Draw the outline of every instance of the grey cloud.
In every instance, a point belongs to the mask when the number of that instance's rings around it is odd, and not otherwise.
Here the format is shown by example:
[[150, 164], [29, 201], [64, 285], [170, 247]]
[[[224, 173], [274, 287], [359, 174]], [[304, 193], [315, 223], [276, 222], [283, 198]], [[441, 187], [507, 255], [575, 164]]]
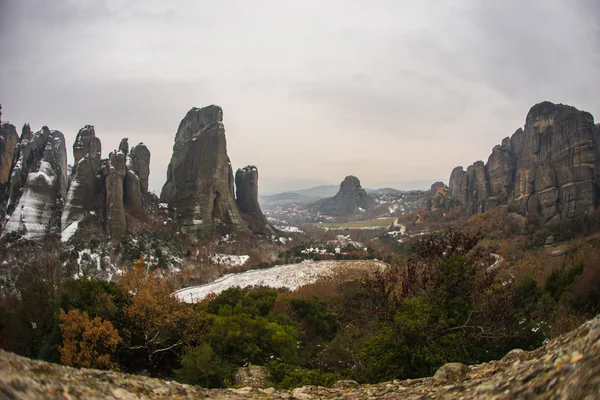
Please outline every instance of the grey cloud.
[[128, 136], [131, 143], [144, 140], [152, 152], [151, 187], [158, 192], [163, 182], [177, 124], [191, 107], [216, 103], [224, 107], [229, 151], [234, 165], [258, 164], [263, 190], [291, 189], [290, 185], [339, 183], [345, 174], [356, 173], [366, 185], [400, 185], [402, 181], [420, 181], [447, 176], [455, 165], [486, 159], [493, 145], [522, 125], [529, 106], [543, 100], [568, 103], [600, 116], [600, 3], [596, 0], [546, 0], [483, 2], [475, 0], [437, 1], [320, 1], [284, 2], [277, 0], [178, 1], [62, 0], [0, 0], [0, 99], [5, 117], [18, 125], [26, 122], [64, 131], [70, 143], [83, 124], [95, 124], [105, 151], [118, 144], [119, 137]]

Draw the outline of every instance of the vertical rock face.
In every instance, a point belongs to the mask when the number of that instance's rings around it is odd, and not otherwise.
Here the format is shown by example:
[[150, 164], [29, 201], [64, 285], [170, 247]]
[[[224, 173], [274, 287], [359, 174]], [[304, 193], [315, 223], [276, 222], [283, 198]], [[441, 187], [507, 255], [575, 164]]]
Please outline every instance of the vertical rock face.
[[126, 162], [126, 154], [119, 150], [111, 152], [104, 172], [105, 178], [106, 202], [106, 230], [111, 239], [118, 240], [124, 235], [127, 229], [125, 209], [123, 199], [124, 192], [123, 187], [124, 183], [124, 179], [127, 173]]
[[4, 123], [0, 125], [0, 185], [6, 184], [9, 181], [14, 152], [15, 147], [19, 139], [15, 126], [8, 123]]
[[334, 197], [317, 201], [317, 209], [327, 215], [336, 216], [348, 215], [360, 211], [360, 209], [365, 210], [371, 206], [371, 201], [366, 192], [362, 187], [358, 178], [354, 176], [347, 176], [340, 185], [340, 189]]
[[232, 167], [227, 155], [223, 113], [220, 107], [213, 105], [202, 108], [192, 108], [180, 123], [175, 139], [171, 161], [168, 167], [167, 180], [161, 192], [161, 201], [168, 203], [175, 208], [182, 231], [194, 238], [200, 238], [211, 234], [217, 229], [224, 232], [231, 231], [242, 231], [247, 229], [239, 213], [234, 196], [234, 180]]
[[464, 205], [468, 204], [467, 203], [467, 177], [465, 172], [462, 166], [454, 168], [450, 176], [448, 194], [450, 198], [455, 200], [459, 202]]
[[60, 131], [50, 131], [46, 126], [36, 133], [32, 133], [28, 125], [24, 125], [20, 141], [15, 150], [15, 159], [10, 181], [10, 190], [8, 210], [10, 216], [4, 227], [4, 233], [18, 232], [29, 238], [39, 238], [48, 233], [59, 231], [60, 223], [60, 211], [67, 187], [66, 176], [67, 167], [66, 162], [67, 157], [64, 136]]
[[267, 220], [260, 208], [258, 200], [258, 169], [254, 166], [248, 166], [237, 170], [235, 175], [236, 199], [240, 212], [244, 215], [250, 217], [250, 221], [249, 226], [253, 231], [262, 232], [266, 231], [268, 226]]
[[522, 130], [519, 130], [513, 135], [512, 139], [507, 137], [503, 140], [501, 145], [495, 146], [490, 156], [486, 165], [486, 172], [489, 179], [490, 198], [493, 199], [495, 204], [501, 204], [507, 201], [509, 193], [514, 186], [514, 177], [516, 166], [516, 155], [518, 152], [519, 142], [522, 135]]
[[597, 150], [599, 144], [596, 137], [593, 117], [588, 113], [580, 111], [572, 107], [545, 102], [534, 106], [530, 111], [526, 120], [522, 155], [519, 162], [513, 201], [519, 205], [521, 210], [548, 219], [559, 213], [562, 218], [571, 218], [593, 210], [598, 204], [595, 178], [598, 168]]
[[102, 185], [99, 175], [101, 164], [101, 141], [96, 137], [94, 127], [87, 125], [78, 132], [73, 146], [74, 164], [72, 168], [67, 195], [61, 218], [61, 224], [62, 230], [67, 229], [72, 223], [82, 220], [86, 213], [94, 209], [97, 196], [101, 193]]
[[139, 144], [131, 148], [131, 150], [129, 153], [128, 167], [138, 176], [140, 182], [141, 188], [141, 192], [144, 194], [148, 192], [149, 176], [150, 171], [149, 167], [150, 163], [150, 151], [143, 143], [139, 143]]
[[463, 191], [464, 179], [458, 167], [453, 170], [450, 179], [450, 197], [465, 206], [468, 213], [482, 212], [492, 207], [505, 204], [521, 213], [537, 216], [544, 220], [554, 222], [579, 216], [598, 207], [598, 185], [596, 177], [600, 170], [600, 136], [598, 128], [590, 114], [565, 105], [543, 102], [532, 107], [527, 116], [524, 129], [519, 129], [509, 138], [505, 138], [500, 145], [494, 148], [484, 169], [480, 161], [469, 167], [466, 174], [466, 196]]
[[133, 170], [127, 168], [126, 174], [123, 183], [123, 203], [127, 211], [132, 214], [138, 216], [143, 216], [143, 201], [140, 180]]

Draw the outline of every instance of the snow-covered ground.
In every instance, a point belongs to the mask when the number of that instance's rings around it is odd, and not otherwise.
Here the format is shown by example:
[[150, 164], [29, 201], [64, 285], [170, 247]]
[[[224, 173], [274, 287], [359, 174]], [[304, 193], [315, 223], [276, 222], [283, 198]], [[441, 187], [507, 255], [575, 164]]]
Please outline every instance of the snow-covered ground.
[[279, 230], [284, 232], [295, 233], [304, 233], [302, 230], [297, 227], [293, 226], [275, 225], [275, 228]]
[[274, 288], [285, 288], [294, 290], [300, 287], [334, 275], [336, 271], [343, 271], [349, 269], [359, 269], [363, 270], [380, 268], [384, 268], [388, 265], [380, 261], [368, 260], [358, 260], [354, 261], [305, 261], [301, 263], [277, 266], [266, 269], [248, 271], [241, 273], [226, 275], [209, 284], [185, 288], [174, 293], [181, 300], [189, 303], [203, 300], [208, 295], [212, 293], [218, 294], [227, 289], [236, 286], [243, 287], [262, 286]]
[[216, 264], [220, 265], [233, 266], [241, 266], [249, 259], [249, 255], [234, 255], [220, 254], [216, 254], [211, 257], [211, 261]]

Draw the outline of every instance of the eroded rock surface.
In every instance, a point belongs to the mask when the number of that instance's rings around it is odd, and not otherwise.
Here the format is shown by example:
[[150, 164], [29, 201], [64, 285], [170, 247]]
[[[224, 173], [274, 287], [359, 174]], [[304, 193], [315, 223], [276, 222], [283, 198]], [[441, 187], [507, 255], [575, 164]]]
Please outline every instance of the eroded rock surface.
[[506, 205], [526, 215], [536, 216], [547, 222], [556, 222], [580, 216], [595, 209], [600, 203], [598, 195], [599, 184], [596, 177], [600, 170], [600, 136], [591, 114], [566, 105], [543, 102], [532, 107], [527, 116], [524, 129], [519, 129], [509, 138], [505, 138], [502, 143], [494, 148], [486, 164], [479, 161], [468, 167], [466, 173], [461, 166], [456, 168], [451, 173], [449, 184], [450, 198], [461, 203], [469, 214], [479, 213], [501, 205]]
[[42, 237], [49, 233], [60, 231], [60, 213], [66, 193], [67, 184], [66, 179], [67, 167], [66, 162], [67, 158], [64, 135], [58, 131], [51, 131], [45, 126], [39, 132], [32, 133], [28, 125], [25, 124], [19, 143], [16, 147], [15, 156], [10, 181], [9, 201], [7, 211], [10, 216], [4, 227], [3, 233], [17, 232], [33, 239]]
[[366, 192], [362, 187], [358, 178], [354, 176], [347, 176], [340, 185], [340, 189], [334, 197], [321, 200], [316, 203], [317, 209], [326, 215], [335, 216], [349, 215], [355, 213], [366, 210], [372, 205], [372, 201]]
[[300, 387], [291, 391], [245, 387], [240, 389], [210, 390], [152, 378], [105, 371], [86, 369], [76, 369], [20, 357], [0, 350], [0, 393], [7, 398], [22, 399], [56, 399], [75, 398], [98, 399], [165, 399], [169, 398], [192, 399], [202, 398], [211, 399], [340, 399], [432, 399], [597, 399], [600, 388], [600, 316], [568, 334], [564, 335], [533, 351], [511, 351], [501, 360], [477, 365], [447, 364], [436, 373], [436, 377], [388, 382], [369, 385], [358, 385], [352, 381], [342, 381], [330, 388], [311, 386]]
[[172, 157], [168, 167], [167, 180], [162, 190], [160, 199], [175, 209], [182, 232], [196, 239], [208, 236], [217, 230], [221, 232], [243, 231], [247, 228], [239, 213], [234, 195], [234, 179], [232, 167], [227, 153], [225, 131], [223, 123], [223, 110], [215, 105], [202, 108], [192, 108], [182, 120], [176, 134]]

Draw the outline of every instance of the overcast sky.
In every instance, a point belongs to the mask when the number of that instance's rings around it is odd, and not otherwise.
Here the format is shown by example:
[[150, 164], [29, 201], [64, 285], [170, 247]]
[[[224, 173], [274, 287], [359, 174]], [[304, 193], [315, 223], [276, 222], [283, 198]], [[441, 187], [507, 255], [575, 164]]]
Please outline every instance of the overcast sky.
[[229, 155], [235, 169], [253, 163], [259, 168], [261, 193], [339, 182], [348, 174], [359, 176], [364, 187], [421, 187], [439, 179], [447, 181], [453, 167], [487, 159], [494, 145], [523, 125], [528, 108], [543, 100], [566, 103], [600, 116], [600, 0], [451, 0], [370, 0], [234, 1], [0, 0], [0, 99], [4, 118], [19, 126], [28, 121], [36, 131], [43, 125], [65, 132], [69, 153], [78, 130], [86, 124], [94, 125], [105, 156], [126, 136], [131, 146], [143, 140], [151, 152], [150, 189], [160, 193], [178, 124], [190, 108], [216, 104], [223, 107]]

